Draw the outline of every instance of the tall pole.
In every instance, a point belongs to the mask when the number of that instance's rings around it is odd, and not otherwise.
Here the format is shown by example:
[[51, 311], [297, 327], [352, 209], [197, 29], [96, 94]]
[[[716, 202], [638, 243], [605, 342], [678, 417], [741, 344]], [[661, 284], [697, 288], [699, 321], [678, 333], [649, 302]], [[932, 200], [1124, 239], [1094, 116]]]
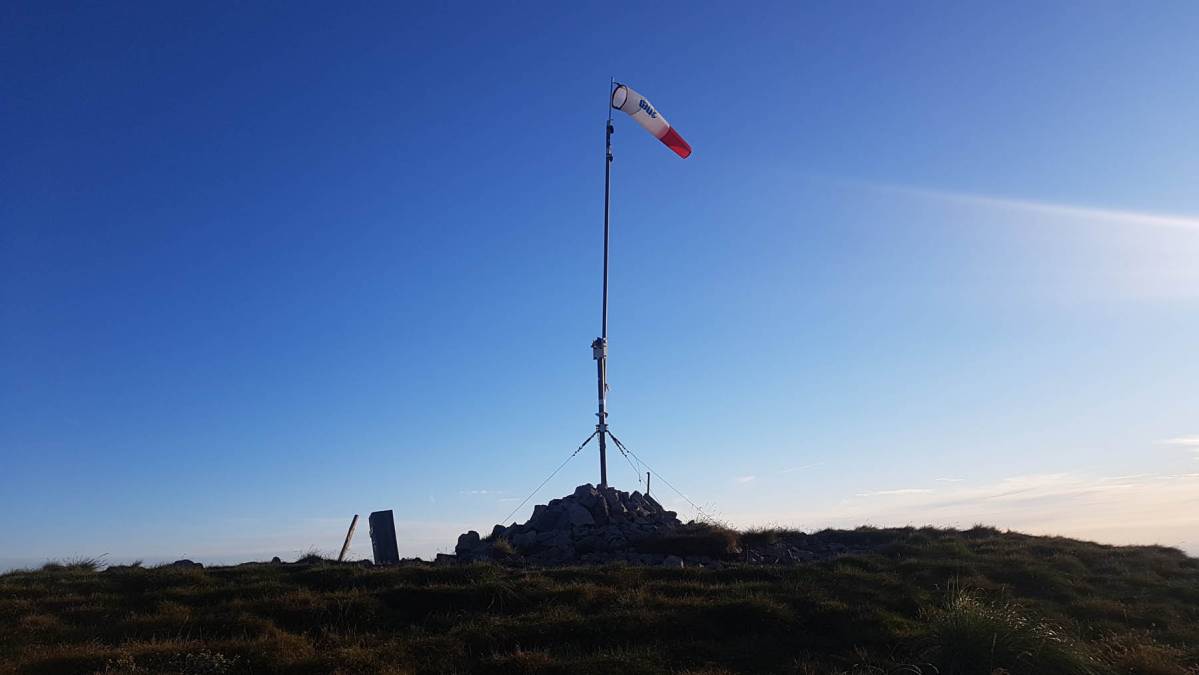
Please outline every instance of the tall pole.
[[608, 111], [608, 119], [606, 124], [605, 155], [604, 214], [602, 309], [601, 336], [592, 343], [593, 357], [597, 364], [597, 384], [598, 392], [597, 433], [599, 444], [600, 466], [600, 487], [607, 487], [606, 446], [607, 428], [606, 393], [607, 389], [606, 374], [608, 301], [610, 184], [612, 156], [611, 138], [613, 133], [611, 95], [614, 82], [610, 82], [607, 105]]

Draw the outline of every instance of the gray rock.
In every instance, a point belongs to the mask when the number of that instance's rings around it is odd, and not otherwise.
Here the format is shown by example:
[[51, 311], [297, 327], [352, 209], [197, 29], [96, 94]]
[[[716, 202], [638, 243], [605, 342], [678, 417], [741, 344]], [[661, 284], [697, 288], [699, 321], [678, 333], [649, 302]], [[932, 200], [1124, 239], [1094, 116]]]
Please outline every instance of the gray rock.
[[575, 547], [579, 553], [591, 553], [606, 548], [604, 540], [597, 536], [593, 535], [587, 535], [579, 538], [575, 542]]
[[537, 530], [528, 530], [512, 537], [511, 544], [519, 550], [533, 549], [537, 544], [539, 536]]
[[623, 511], [623, 506], [621, 502], [620, 496], [615, 489], [610, 488], [604, 492], [604, 497], [609, 507], [609, 511]]
[[595, 525], [595, 520], [589, 511], [577, 503], [572, 503], [567, 506], [566, 512], [569, 524], [573, 526]]
[[610, 521], [609, 512], [609, 508], [606, 500], [597, 498], [588, 508], [594, 519], [598, 525], [607, 525]]
[[663, 560], [661, 564], [664, 567], [682, 569], [685, 565], [684, 560], [678, 556], [670, 555]]
[[459, 555], [469, 554], [479, 547], [480, 543], [480, 534], [476, 531], [472, 530], [459, 536], [455, 549], [455, 553]]
[[541, 532], [536, 535], [536, 545], [543, 548], [548, 547], [565, 547], [571, 545], [571, 537], [569, 531], [561, 530], [555, 530], [547, 532]]
[[545, 505], [538, 505], [534, 507], [533, 515], [528, 522], [528, 526], [538, 531], [546, 531], [553, 529], [561, 515], [561, 509], [556, 506], [552, 507]]

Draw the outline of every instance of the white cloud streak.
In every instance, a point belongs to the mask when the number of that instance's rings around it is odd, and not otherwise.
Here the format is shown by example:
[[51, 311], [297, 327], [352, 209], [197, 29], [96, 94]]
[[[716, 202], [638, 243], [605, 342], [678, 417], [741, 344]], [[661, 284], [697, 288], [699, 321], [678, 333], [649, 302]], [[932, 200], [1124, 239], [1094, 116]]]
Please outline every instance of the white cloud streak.
[[876, 189], [968, 205], [1016, 210], [1044, 215], [1090, 220], [1098, 220], [1118, 224], [1199, 231], [1199, 217], [1112, 209], [974, 194], [925, 189], [902, 186], [874, 185]]
[[1158, 444], [1190, 449], [1199, 453], [1199, 436], [1186, 436], [1160, 440]]
[[856, 494], [857, 497], [896, 496], [901, 495], [926, 494], [934, 492], [933, 490], [924, 488], [901, 488], [899, 489], [892, 489], [859, 493]]
[[810, 463], [795, 467], [784, 469], [780, 473], [787, 474], [813, 468], [821, 466], [826, 463], [822, 461], [820, 462]]

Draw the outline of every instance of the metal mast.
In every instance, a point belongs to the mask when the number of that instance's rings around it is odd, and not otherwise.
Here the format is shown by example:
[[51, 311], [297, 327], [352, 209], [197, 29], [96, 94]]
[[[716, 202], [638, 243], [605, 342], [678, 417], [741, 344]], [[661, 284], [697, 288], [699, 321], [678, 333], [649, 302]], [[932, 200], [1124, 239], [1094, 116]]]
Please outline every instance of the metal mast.
[[597, 365], [597, 392], [598, 404], [596, 433], [599, 444], [600, 470], [600, 487], [607, 487], [606, 447], [607, 425], [606, 395], [607, 389], [606, 374], [608, 306], [610, 185], [612, 158], [613, 160], [611, 140], [614, 129], [612, 118], [612, 95], [614, 80], [610, 82], [607, 102], [608, 116], [606, 125], [605, 144], [604, 222], [603, 249], [602, 314], [601, 336], [592, 342], [593, 357]]

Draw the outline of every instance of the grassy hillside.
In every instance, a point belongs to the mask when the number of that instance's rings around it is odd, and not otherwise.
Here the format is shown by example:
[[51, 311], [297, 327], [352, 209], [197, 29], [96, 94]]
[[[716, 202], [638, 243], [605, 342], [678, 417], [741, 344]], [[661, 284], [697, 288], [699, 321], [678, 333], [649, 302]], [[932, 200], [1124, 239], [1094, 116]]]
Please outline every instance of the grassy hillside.
[[[71, 566], [0, 575], [0, 672], [59, 673], [313, 673], [460, 672], [615, 673], [619, 672], [956, 673], [1199, 673], [1199, 560], [1162, 547], [1112, 547], [1058, 538], [1040, 538], [982, 528], [969, 530], [865, 529], [821, 534], [850, 548], [868, 545], [873, 552], [790, 566], [726, 564], [720, 569], [673, 569], [615, 566], [533, 570], [490, 565], [377, 567], [330, 563], [245, 565], [227, 568], [116, 568], [103, 571]], [[759, 532], [742, 536], [760, 543], [787, 534]]]

